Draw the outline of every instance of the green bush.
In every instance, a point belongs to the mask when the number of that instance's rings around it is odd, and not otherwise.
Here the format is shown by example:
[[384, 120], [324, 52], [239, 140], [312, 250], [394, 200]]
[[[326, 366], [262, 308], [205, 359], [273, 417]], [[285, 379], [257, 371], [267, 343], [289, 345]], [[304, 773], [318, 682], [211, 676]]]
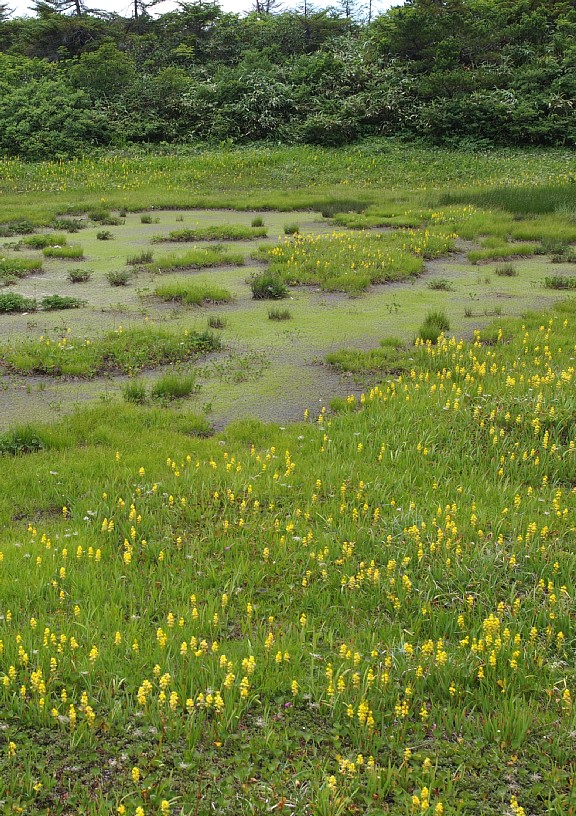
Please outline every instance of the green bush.
[[250, 283], [253, 299], [268, 299], [273, 300], [286, 298], [289, 294], [288, 288], [278, 274], [268, 271], [254, 274], [251, 279]]
[[300, 230], [299, 224], [295, 223], [290, 223], [285, 225], [284, 226], [284, 233], [287, 235], [294, 235], [299, 234]]
[[132, 272], [128, 270], [119, 270], [117, 271], [111, 271], [106, 274], [106, 278], [110, 285], [115, 287], [126, 286], [129, 282], [132, 276]]
[[88, 269], [76, 268], [70, 270], [67, 276], [70, 282], [75, 283], [80, 283], [89, 281], [92, 275], [93, 271]]
[[42, 309], [46, 311], [72, 309], [81, 307], [85, 305], [86, 301], [74, 297], [66, 296], [61, 296], [56, 294], [54, 295], [48, 296], [42, 299], [41, 304]]
[[99, 240], [110, 240], [114, 238], [114, 236], [112, 232], [108, 230], [102, 230], [98, 232], [97, 231], [96, 238]]
[[27, 298], [19, 294], [13, 293], [0, 294], [0, 313], [11, 313], [35, 311], [37, 305], [35, 300]]

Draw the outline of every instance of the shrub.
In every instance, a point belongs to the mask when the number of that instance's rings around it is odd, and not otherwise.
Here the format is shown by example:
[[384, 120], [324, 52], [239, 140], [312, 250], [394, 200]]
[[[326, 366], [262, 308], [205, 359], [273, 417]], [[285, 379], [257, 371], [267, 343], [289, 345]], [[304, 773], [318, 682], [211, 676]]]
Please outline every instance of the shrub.
[[108, 230], [102, 230], [98, 232], [97, 231], [96, 238], [99, 240], [110, 240], [114, 237], [112, 232]]
[[509, 263], [497, 266], [495, 272], [497, 276], [509, 277], [513, 277], [518, 275], [518, 270], [514, 265]]
[[440, 334], [449, 330], [450, 324], [446, 314], [442, 311], [432, 311], [427, 314], [424, 321], [419, 330], [419, 336], [422, 341], [427, 342], [436, 343]]
[[300, 230], [299, 224], [295, 223], [290, 223], [285, 225], [284, 226], [284, 233], [287, 235], [292, 235], [299, 234]]
[[155, 223], [159, 220], [157, 219], [153, 220], [152, 216], [150, 214], [146, 213], [140, 216], [140, 222], [143, 224], [150, 224]]
[[221, 316], [213, 315], [208, 318], [208, 324], [209, 328], [216, 329], [222, 329], [226, 327], [227, 321]]
[[289, 293], [288, 288], [282, 279], [278, 274], [269, 271], [253, 274], [250, 283], [253, 299], [282, 299], [287, 297]]
[[159, 399], [166, 400], [181, 399], [189, 396], [196, 388], [196, 378], [194, 374], [180, 375], [173, 373], [169, 373], [162, 376], [154, 385], [151, 392], [152, 396]]
[[41, 304], [42, 309], [46, 311], [72, 309], [81, 307], [85, 305], [86, 301], [74, 297], [66, 296], [61, 296], [56, 294], [54, 295], [48, 296], [42, 299]]
[[4, 294], [0, 294], [0, 313], [12, 313], [34, 311], [36, 310], [36, 301], [33, 299], [26, 298], [19, 294], [11, 293], [6, 293]]
[[289, 309], [273, 308], [268, 311], [268, 319], [279, 321], [288, 320], [292, 318], [292, 315]]
[[15, 280], [37, 272], [42, 272], [42, 263], [38, 260], [24, 259], [4, 258], [0, 257], [0, 280], [4, 283], [9, 283]]
[[122, 390], [125, 401], [137, 404], [144, 404], [146, 401], [146, 388], [144, 382], [140, 380], [132, 379], [125, 384]]
[[79, 283], [86, 282], [90, 280], [92, 274], [92, 270], [79, 268], [75, 268], [70, 270], [68, 274], [68, 278], [70, 282], [75, 283]]
[[252, 219], [251, 224], [252, 227], [263, 227], [264, 225], [264, 221], [262, 217], [261, 216], [257, 216]]
[[115, 287], [126, 286], [129, 282], [130, 278], [132, 277], [132, 273], [128, 270], [120, 270], [116, 271], [111, 271], [106, 274], [106, 278], [110, 285]]
[[127, 265], [137, 266], [147, 264], [152, 262], [153, 258], [153, 252], [150, 250], [145, 250], [140, 253], [128, 257], [126, 261]]
[[77, 260], [84, 258], [84, 252], [82, 247], [78, 245], [74, 245], [72, 246], [50, 246], [43, 249], [44, 256], [50, 258], [73, 259]]

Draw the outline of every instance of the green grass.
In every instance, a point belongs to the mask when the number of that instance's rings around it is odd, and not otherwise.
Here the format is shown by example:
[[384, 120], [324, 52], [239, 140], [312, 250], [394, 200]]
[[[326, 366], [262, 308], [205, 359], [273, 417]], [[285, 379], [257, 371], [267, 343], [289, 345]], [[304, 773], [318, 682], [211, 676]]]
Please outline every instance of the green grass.
[[544, 280], [544, 287], [551, 289], [558, 289], [569, 290], [576, 289], [576, 277], [561, 275], [556, 275], [552, 276], [546, 276]]
[[422, 273], [425, 258], [432, 258], [450, 252], [455, 244], [452, 235], [427, 230], [390, 234], [372, 234], [365, 232], [335, 232], [329, 235], [302, 235], [293, 240], [287, 240], [272, 247], [263, 246], [260, 250], [260, 256], [269, 260], [271, 272], [279, 276], [289, 284], [317, 284], [327, 291], [344, 291], [350, 294], [359, 294], [371, 284], [404, 280]]
[[504, 260], [519, 256], [523, 256], [528, 257], [535, 254], [538, 249], [538, 245], [530, 243], [518, 243], [514, 244], [506, 243], [495, 243], [495, 245], [481, 249], [468, 251], [468, 258], [471, 263], [476, 264], [481, 261]]
[[231, 224], [229, 225], [217, 225], [201, 228], [175, 230], [170, 232], [166, 236], [160, 235], [154, 237], [152, 242], [180, 242], [238, 240], [246, 240], [264, 237], [267, 235], [267, 229], [261, 226], [248, 226]]
[[62, 376], [92, 377], [108, 372], [119, 372], [128, 373], [160, 365], [192, 359], [203, 353], [220, 348], [219, 340], [208, 332], [199, 333], [186, 331], [179, 335], [163, 330], [136, 327], [125, 330], [120, 328], [99, 338], [74, 337], [67, 334], [58, 338], [42, 337], [37, 340], [29, 340], [0, 347], [0, 361], [7, 370], [23, 373]]
[[356, 349], [342, 349], [338, 351], [329, 353], [326, 357], [326, 361], [329, 365], [342, 372], [358, 374], [368, 373], [397, 374], [407, 369], [409, 362], [403, 341], [387, 338], [381, 341], [380, 347], [368, 350]]
[[[5, 223], [44, 223], [56, 214], [158, 206], [307, 207], [363, 219], [396, 219], [393, 233], [310, 236], [326, 227], [298, 214], [303, 236], [267, 258], [279, 282], [315, 283], [299, 294], [296, 327], [270, 324], [251, 300], [228, 315], [230, 333], [239, 347], [213, 361], [224, 399], [240, 413], [247, 403], [291, 402], [307, 389], [311, 409], [300, 423], [277, 425], [244, 418], [209, 438], [212, 393], [203, 367], [204, 416], [191, 415], [187, 399], [168, 401], [188, 375], [169, 371], [174, 380], [156, 406], [149, 399], [158, 375], [87, 383], [8, 378], [7, 400], [80, 401], [89, 388], [103, 400], [50, 425], [20, 425], [0, 436], [6, 467], [0, 469], [0, 700], [2, 711], [0, 798], [7, 813], [101, 816], [121, 812], [245, 816], [266, 811], [327, 816], [436, 813], [565, 815], [574, 804], [573, 735], [576, 729], [573, 599], [576, 592], [574, 370], [575, 301], [570, 299], [548, 312], [469, 324], [467, 336], [407, 345], [426, 311], [443, 312], [459, 330], [464, 296], [479, 315], [491, 310], [492, 287], [479, 290], [467, 265], [449, 260], [457, 294], [430, 289], [403, 265], [448, 252], [460, 234], [491, 252], [515, 239], [516, 226], [530, 230], [539, 252], [569, 238], [569, 201], [549, 219], [499, 210], [508, 187], [559, 186], [572, 158], [569, 151], [493, 151], [488, 154], [409, 148], [386, 139], [331, 152], [310, 148], [203, 150], [107, 155], [67, 164], [2, 162], [0, 212]], [[142, 304], [134, 288], [116, 293], [100, 284], [120, 256], [143, 251], [138, 215], [130, 215], [110, 246], [86, 232], [86, 251], [94, 261], [93, 290], [103, 308], [66, 316], [79, 328], [69, 333], [53, 315], [3, 318], [3, 332], [22, 325], [0, 354], [8, 370], [83, 376], [140, 370], [193, 357], [201, 350], [185, 333], [207, 317]], [[380, 249], [398, 263], [397, 279], [416, 282], [351, 300], [320, 292], [352, 277], [388, 274], [391, 263], [378, 267]], [[330, 366], [370, 378], [367, 392], [327, 398], [323, 377], [337, 377], [317, 364], [336, 343], [358, 347], [338, 352]], [[536, 258], [494, 281], [518, 312], [529, 278], [543, 279], [547, 259]], [[276, 379], [259, 380], [266, 365], [276, 343], [282, 362]], [[500, 189], [490, 212], [470, 206], [474, 195]], [[236, 292], [239, 270], [221, 269], [217, 283]], [[117, 332], [84, 338], [84, 323], [117, 327]], [[386, 330], [405, 335], [365, 352]], [[445, 192], [465, 194], [462, 204], [438, 205]], [[285, 218], [269, 213], [269, 229], [281, 229]], [[64, 279], [67, 269], [55, 260], [49, 273]], [[319, 274], [317, 262], [334, 264], [335, 274]], [[161, 313], [173, 332], [152, 327]], [[35, 281], [21, 282], [21, 293], [34, 293]]]
[[78, 245], [72, 245], [68, 246], [48, 246], [43, 249], [44, 256], [48, 258], [69, 259], [74, 259], [76, 260], [84, 258], [84, 251], [82, 247]]
[[197, 385], [195, 374], [181, 374], [168, 372], [155, 382], [151, 390], [151, 397], [167, 401], [189, 397], [196, 389]]
[[179, 254], [175, 253], [170, 253], [162, 256], [146, 266], [148, 271], [163, 273], [185, 269], [196, 269], [230, 265], [244, 265], [244, 255], [240, 253], [227, 251], [224, 246], [216, 245], [208, 249], [199, 249], [195, 248]]
[[154, 292], [155, 296], [165, 301], [176, 301], [188, 305], [195, 305], [199, 306], [207, 304], [218, 304], [230, 302], [233, 298], [228, 289], [211, 284], [199, 284], [189, 280], [177, 280], [163, 282], [155, 287]]
[[65, 234], [59, 233], [54, 233], [50, 234], [38, 234], [27, 236], [22, 239], [22, 245], [35, 249], [43, 249], [47, 247], [56, 247], [65, 245], [67, 242], [67, 238]]
[[[514, 804], [540, 816], [568, 813], [573, 799], [571, 734], [575, 728], [572, 612], [576, 570], [573, 539], [575, 501], [572, 354], [576, 306], [569, 301], [554, 313], [529, 314], [494, 329], [494, 342], [447, 340], [409, 350], [410, 370], [334, 407], [338, 417], [319, 409], [304, 422], [283, 429], [253, 421], [234, 423], [216, 439], [198, 439], [199, 418], [167, 408], [125, 405], [83, 411], [47, 432], [23, 429], [2, 443], [14, 457], [0, 476], [0, 520], [3, 525], [0, 631], [4, 750], [0, 754], [5, 803], [33, 814], [66, 809], [84, 813], [161, 812], [164, 799], [170, 812], [253, 814], [272, 788], [304, 812], [407, 813], [429, 800], [429, 812], [503, 814]], [[557, 375], [541, 377], [544, 344], [547, 368]]]

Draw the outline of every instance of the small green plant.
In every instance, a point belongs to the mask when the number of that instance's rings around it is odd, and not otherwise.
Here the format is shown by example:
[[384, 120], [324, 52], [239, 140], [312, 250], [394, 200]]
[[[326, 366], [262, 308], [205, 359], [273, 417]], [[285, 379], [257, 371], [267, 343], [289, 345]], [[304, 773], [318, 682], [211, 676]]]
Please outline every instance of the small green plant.
[[502, 277], [514, 277], [518, 275], [518, 270], [513, 264], [509, 263], [507, 264], [498, 265], [495, 270], [495, 275]]
[[68, 273], [68, 280], [72, 283], [81, 283], [86, 282], [90, 280], [94, 270], [85, 269], [81, 268], [71, 269]]
[[253, 228], [263, 227], [264, 225], [264, 220], [262, 216], [257, 216], [252, 219], [251, 224]]
[[78, 245], [72, 245], [70, 246], [51, 246], [43, 248], [43, 255], [48, 258], [72, 259], [77, 260], [84, 258], [84, 252], [82, 247]]
[[223, 329], [226, 327], [227, 323], [226, 319], [221, 316], [217, 315], [211, 315], [208, 319], [208, 324], [209, 328], [216, 329]]
[[0, 313], [7, 313], [28, 312], [36, 310], [36, 301], [15, 293], [7, 293], [3, 294], [0, 294]]
[[267, 270], [260, 273], [253, 274], [250, 283], [253, 299], [267, 299], [274, 300], [286, 298], [289, 294], [288, 288], [280, 276], [276, 273]]
[[466, 306], [464, 310], [464, 313], [465, 317], [469, 318], [473, 316], [473, 311], [471, 307], [470, 306]]
[[127, 286], [132, 276], [132, 272], [129, 270], [119, 270], [115, 271], [111, 271], [106, 274], [106, 278], [109, 284], [116, 287]]
[[300, 233], [300, 228], [299, 224], [295, 223], [289, 223], [284, 225], [284, 234], [289, 235], [295, 235]]
[[145, 250], [139, 253], [128, 257], [126, 261], [127, 265], [135, 266], [139, 266], [151, 263], [153, 259], [153, 252], [150, 250]]
[[428, 288], [432, 290], [445, 291], [453, 291], [454, 289], [453, 285], [448, 279], [444, 278], [432, 278], [428, 283]]
[[439, 310], [429, 312], [426, 316], [419, 330], [418, 335], [423, 342], [427, 342], [436, 343], [440, 335], [450, 329], [450, 324], [448, 318], [444, 312]]
[[130, 379], [123, 387], [122, 391], [124, 399], [128, 402], [141, 405], [145, 403], [147, 398], [146, 387], [143, 381], [138, 379]]
[[114, 238], [113, 233], [109, 230], [102, 230], [97, 232], [96, 237], [99, 240], [110, 240]]
[[196, 378], [194, 374], [181, 375], [174, 373], [167, 373], [160, 378], [154, 385], [151, 391], [152, 397], [163, 400], [168, 400], [181, 399], [190, 396], [196, 389]]
[[16, 427], [0, 436], [0, 456], [14, 456], [37, 452], [44, 449], [45, 445], [37, 429], [30, 425]]
[[43, 249], [47, 247], [64, 246], [67, 242], [67, 236], [61, 233], [54, 233], [50, 234], [37, 234], [25, 237], [22, 241], [22, 245], [35, 249]]
[[151, 215], [149, 213], [145, 213], [140, 216], [140, 222], [143, 224], [148, 224], [157, 223], [159, 219], [153, 219]]
[[62, 310], [79, 308], [85, 305], [86, 301], [70, 296], [61, 296], [56, 294], [43, 298], [40, 305], [44, 311]]
[[576, 289], [576, 277], [560, 275], [553, 276], [545, 276], [544, 283], [545, 288], [560, 290], [569, 290]]
[[126, 218], [127, 214], [127, 209], [123, 207], [119, 209], [119, 218], [124, 219]]
[[278, 308], [273, 308], [268, 310], [268, 317], [270, 320], [281, 321], [292, 319], [292, 315], [289, 309], [285, 308], [284, 309]]

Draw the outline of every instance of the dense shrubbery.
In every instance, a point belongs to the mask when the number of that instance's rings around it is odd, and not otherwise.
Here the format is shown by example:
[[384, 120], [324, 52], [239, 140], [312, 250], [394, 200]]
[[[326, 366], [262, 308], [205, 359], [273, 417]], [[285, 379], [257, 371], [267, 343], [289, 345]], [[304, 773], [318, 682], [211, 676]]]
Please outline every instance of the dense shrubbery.
[[408, 5], [391, 9], [367, 25], [332, 10], [305, 14], [293, 11], [276, 14], [250, 13], [243, 18], [207, 4], [182, 4], [179, 10], [153, 18], [143, 14], [136, 22], [115, 16], [105, 19], [93, 12], [74, 17], [44, 10], [41, 17], [0, 21], [0, 81], [0, 153], [37, 160], [78, 154], [93, 146], [166, 141], [250, 141], [267, 139], [339, 146], [369, 135], [403, 135], [440, 143], [462, 142], [479, 147], [491, 144], [575, 144], [576, 128], [573, 112], [576, 76], [573, 42], [576, 24], [566, 4], [555, 0], [536, 0], [528, 7], [519, 0], [505, 4], [480, 0], [448, 0], [441, 4], [413, 0]]

